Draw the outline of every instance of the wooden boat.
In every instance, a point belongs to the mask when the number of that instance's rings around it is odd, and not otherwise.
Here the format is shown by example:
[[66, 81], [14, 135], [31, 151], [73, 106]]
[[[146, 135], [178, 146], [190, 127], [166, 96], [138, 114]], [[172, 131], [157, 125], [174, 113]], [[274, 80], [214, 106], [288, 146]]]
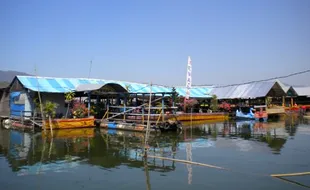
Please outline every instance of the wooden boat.
[[[229, 117], [228, 114], [220, 112], [221, 113], [186, 113], [168, 114], [164, 114], [164, 120], [170, 120], [187, 121], [200, 121], [204, 120], [223, 121], [228, 120]], [[143, 120], [143, 116], [139, 115], [138, 116], [130, 115], [131, 116], [126, 116], [126, 120], [133, 121], [141, 121]], [[160, 114], [155, 115], [155, 114], [150, 116], [150, 120], [152, 121], [156, 121], [162, 117], [158, 115]], [[144, 121], [148, 120], [147, 119], [147, 115], [144, 115]]]
[[[189, 113], [181, 113], [183, 114], [178, 114], [176, 115], [176, 119], [179, 121], [195, 121], [208, 120], [212, 120], [216, 121], [221, 120], [223, 121], [228, 119], [228, 114], [222, 113]], [[173, 119], [172, 117], [171, 119]]]
[[[94, 117], [91, 117], [87, 118], [79, 118], [61, 119], [53, 119], [52, 122], [52, 129], [72, 129], [81, 128], [94, 127], [95, 125], [95, 119]], [[46, 129], [50, 129], [49, 121], [47, 120], [46, 119], [45, 124]]]
[[[130, 123], [120, 122], [104, 122], [100, 124], [100, 127], [109, 129], [120, 130], [132, 131], [139, 132], [145, 132], [146, 130], [146, 126], [141, 124]], [[155, 132], [156, 130], [156, 129], [152, 127], [150, 130], [150, 132]]]

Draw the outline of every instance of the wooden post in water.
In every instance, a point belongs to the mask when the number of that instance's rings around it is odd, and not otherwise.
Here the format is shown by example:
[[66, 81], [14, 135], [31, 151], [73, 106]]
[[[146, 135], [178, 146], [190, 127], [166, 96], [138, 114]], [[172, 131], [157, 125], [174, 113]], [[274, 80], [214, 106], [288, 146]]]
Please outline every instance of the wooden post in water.
[[53, 130], [51, 116], [50, 115], [48, 116], [49, 120], [49, 124], [51, 133], [51, 137], [53, 138]]
[[42, 102], [40, 93], [39, 84], [36, 71], [36, 67], [35, 70], [35, 75], [37, 79], [38, 95], [40, 107], [41, 114], [42, 120], [42, 124], [44, 132], [45, 136], [46, 135], [46, 131], [45, 118], [43, 110]]
[[164, 116], [164, 109], [165, 105], [164, 96], [164, 92], [162, 95], [162, 112], [161, 113], [162, 117], [162, 121], [163, 123], [165, 119]]
[[89, 90], [88, 93], [88, 117], [90, 117], [90, 109], [91, 105], [90, 107], [91, 101], [91, 95]]
[[[144, 126], [144, 114], [145, 110], [143, 105], [142, 110], [142, 122]], [[145, 103], [145, 101], [144, 97], [145, 99], [144, 94], [142, 94], [142, 100], [143, 98], [142, 102], [143, 100], [142, 105], [146, 104]]]
[[152, 82], [150, 85], [150, 91], [149, 100], [148, 115], [147, 126], [145, 138], [144, 149], [144, 156], [146, 159], [147, 155], [147, 151], [148, 141], [149, 136], [150, 124], [150, 112], [151, 108], [152, 92]]
[[149, 173], [147, 161], [147, 158], [144, 158], [144, 165], [146, 180], [146, 186], [147, 184], [146, 188], [147, 190], [151, 190], [150, 178]]

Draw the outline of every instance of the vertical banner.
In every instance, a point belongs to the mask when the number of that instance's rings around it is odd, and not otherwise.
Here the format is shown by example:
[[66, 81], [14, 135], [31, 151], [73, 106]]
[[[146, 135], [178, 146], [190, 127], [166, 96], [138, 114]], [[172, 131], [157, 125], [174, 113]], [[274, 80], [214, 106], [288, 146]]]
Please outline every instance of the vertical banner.
[[192, 65], [190, 56], [188, 56], [187, 72], [186, 85], [186, 94], [185, 99], [187, 99], [187, 101], [190, 97], [190, 91], [192, 83]]

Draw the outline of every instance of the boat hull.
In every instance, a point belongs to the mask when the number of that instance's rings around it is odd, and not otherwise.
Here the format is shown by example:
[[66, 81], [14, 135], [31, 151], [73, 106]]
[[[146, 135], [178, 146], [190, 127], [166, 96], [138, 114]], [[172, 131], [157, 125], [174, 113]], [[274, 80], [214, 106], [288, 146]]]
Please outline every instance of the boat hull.
[[[92, 116], [92, 118], [81, 118], [63, 119], [53, 119], [52, 122], [52, 129], [70, 129], [81, 128], [94, 127], [95, 125], [95, 120]], [[45, 124], [46, 129], [50, 129], [49, 121], [47, 120], [46, 119]]]
[[[169, 120], [188, 121], [199, 121], [206, 120], [219, 121], [223, 121], [228, 120], [229, 117], [228, 114], [222, 113], [192, 113], [194, 114], [188, 113], [181, 113], [183, 114], [169, 115], [165, 115], [164, 117], [165, 119], [163, 120]], [[143, 117], [143, 116], [127, 116], [126, 119], [134, 121], [142, 121]], [[150, 120], [153, 121], [157, 121], [159, 118], [160, 120], [162, 119], [158, 117], [160, 116], [150, 116]], [[144, 116], [144, 122], [145, 121], [147, 121], [147, 115]]]
[[[108, 122], [104, 122], [106, 123], [102, 123], [101, 122], [100, 127], [108, 129], [117, 130], [133, 131], [136, 132], [144, 132], [146, 131], [145, 126], [141, 125], [138, 124], [138, 125], [130, 123], [124, 123]], [[154, 132], [157, 130], [153, 129], [150, 129], [150, 132]]]

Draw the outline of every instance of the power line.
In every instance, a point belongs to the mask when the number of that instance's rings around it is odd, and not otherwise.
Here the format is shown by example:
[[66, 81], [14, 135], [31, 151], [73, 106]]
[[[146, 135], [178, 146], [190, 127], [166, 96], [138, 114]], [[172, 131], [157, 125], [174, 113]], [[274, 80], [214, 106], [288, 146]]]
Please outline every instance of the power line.
[[[310, 69], [309, 69], [307, 70], [306, 70], [298, 72], [293, 73], [286, 75], [275, 77], [270, 78], [266, 79], [252, 81], [241, 83], [232, 84], [228, 85], [214, 86], [214, 88], [222, 88], [226, 87], [235, 86], [249, 84], [259, 82], [263, 82], [273, 80], [286, 78], [302, 74], [310, 72]], [[206, 86], [204, 85], [197, 85], [200, 86]]]

